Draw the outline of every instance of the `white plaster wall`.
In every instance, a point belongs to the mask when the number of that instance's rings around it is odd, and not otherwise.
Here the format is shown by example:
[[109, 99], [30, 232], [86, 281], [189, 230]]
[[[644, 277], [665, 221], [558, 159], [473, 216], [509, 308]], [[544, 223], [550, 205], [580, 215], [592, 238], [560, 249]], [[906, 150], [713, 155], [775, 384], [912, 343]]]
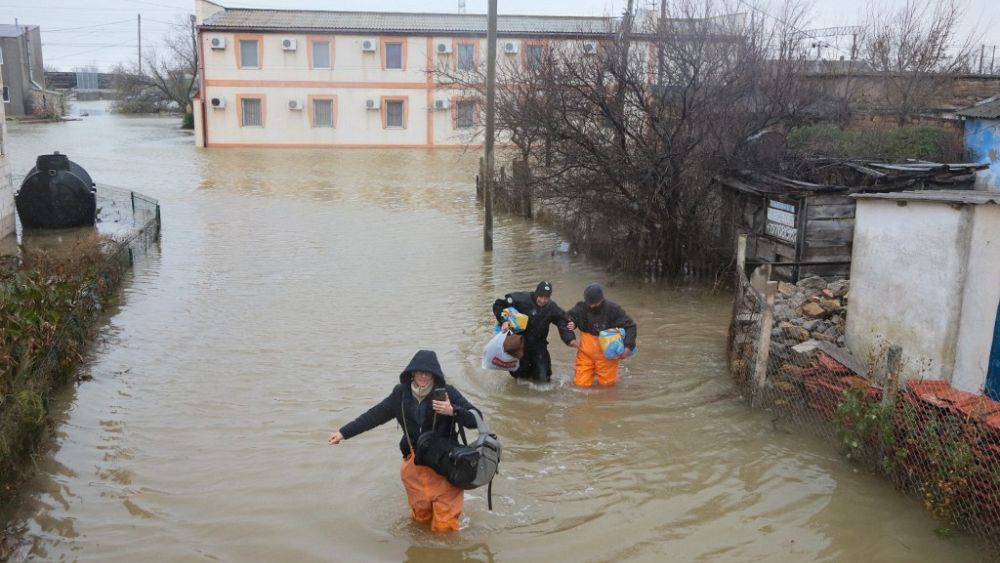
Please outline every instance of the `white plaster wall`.
[[851, 273], [851, 284], [846, 336], [850, 349], [862, 361], [871, 362], [878, 353], [881, 340], [902, 347], [904, 366], [903, 379], [917, 378], [950, 380], [955, 361], [955, 348], [959, 327], [966, 259], [973, 206], [966, 206], [962, 211], [942, 203], [908, 202], [903, 207], [890, 200], [860, 199], [857, 204]]
[[970, 244], [969, 259], [957, 345], [957, 352], [952, 386], [965, 391], [981, 393], [985, 385], [988, 364], [993, 342], [993, 333], [1000, 296], [1000, 205], [980, 205], [975, 208]]

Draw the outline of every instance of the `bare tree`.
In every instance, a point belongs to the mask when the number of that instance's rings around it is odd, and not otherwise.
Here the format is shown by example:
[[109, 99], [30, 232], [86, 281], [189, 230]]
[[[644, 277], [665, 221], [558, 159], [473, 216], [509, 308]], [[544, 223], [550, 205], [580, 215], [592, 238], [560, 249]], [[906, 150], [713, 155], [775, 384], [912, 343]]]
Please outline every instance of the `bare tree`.
[[859, 41], [861, 58], [881, 77], [881, 101], [885, 107], [894, 113], [899, 124], [905, 125], [915, 113], [932, 108], [937, 98], [958, 73], [968, 72], [972, 56], [973, 36], [959, 37], [958, 30], [963, 11], [957, 0], [939, 0], [929, 1], [909, 0], [894, 13], [876, 5], [870, 8]]
[[[635, 20], [627, 13], [593, 52], [585, 53], [572, 41], [551, 48], [544, 64], [511, 66], [501, 75], [497, 108], [498, 124], [532, 164], [536, 198], [569, 229], [576, 243], [610, 259], [611, 268], [670, 275], [721, 268], [728, 261], [731, 241], [719, 240], [722, 202], [712, 183], [713, 176], [723, 168], [755, 165], [760, 135], [795, 123], [815, 98], [797, 55], [795, 29], [804, 12], [793, 4], [780, 16], [738, 13], [725, 4], [699, 0], [667, 0], [666, 19]], [[475, 91], [480, 77], [463, 82]]]
[[136, 63], [118, 65], [114, 70], [119, 109], [123, 111], [162, 111], [176, 105], [176, 110], [185, 111], [196, 89], [198, 64], [197, 57], [197, 44], [193, 23], [189, 17], [179, 17], [165, 35], [161, 45], [147, 50], [141, 72]]

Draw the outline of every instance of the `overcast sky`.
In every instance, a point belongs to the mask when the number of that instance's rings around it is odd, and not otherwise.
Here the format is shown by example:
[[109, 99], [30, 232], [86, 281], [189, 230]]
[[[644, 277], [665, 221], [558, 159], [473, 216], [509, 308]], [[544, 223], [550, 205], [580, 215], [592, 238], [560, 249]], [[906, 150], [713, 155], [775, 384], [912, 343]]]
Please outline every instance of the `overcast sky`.
[[[45, 66], [65, 70], [92, 64], [104, 71], [121, 61], [137, 58], [137, 13], [142, 15], [142, 42], [145, 49], [158, 43], [171, 22], [193, 12], [194, 0], [0, 0], [0, 23], [21, 23], [41, 26]], [[335, 10], [411, 11], [452, 13], [457, 11], [458, 0], [219, 0], [220, 4], [235, 7]], [[538, 14], [594, 16], [619, 14], [627, 0], [498, 0], [500, 14]], [[1000, 0], [961, 0], [966, 12], [965, 32], [977, 26], [989, 60], [993, 45], [1000, 45]], [[818, 28], [857, 24], [869, 0], [815, 0], [808, 28]], [[466, 0], [468, 13], [486, 13], [487, 0]], [[902, 5], [906, 0], [881, 0], [889, 6]], [[657, 2], [636, 0], [639, 5], [658, 6]], [[999, 51], [996, 65], [1000, 65]]]

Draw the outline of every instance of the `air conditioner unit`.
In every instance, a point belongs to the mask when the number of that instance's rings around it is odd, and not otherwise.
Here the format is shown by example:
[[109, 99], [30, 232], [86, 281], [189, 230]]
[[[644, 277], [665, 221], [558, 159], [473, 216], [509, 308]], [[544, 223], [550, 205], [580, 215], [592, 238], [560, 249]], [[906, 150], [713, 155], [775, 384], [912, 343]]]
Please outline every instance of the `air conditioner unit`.
[[379, 105], [375, 99], [366, 99], [365, 101], [365, 105], [366, 109], [371, 110], [375, 110], [379, 109]]
[[595, 42], [591, 42], [583, 42], [582, 47], [583, 53], [590, 55], [596, 54], [597, 46]]
[[367, 52], [375, 52], [377, 48], [377, 42], [373, 39], [362, 39], [361, 45], [362, 51]]
[[504, 53], [509, 54], [514, 54], [518, 53], [518, 44], [512, 41], [504, 42], [503, 49]]
[[450, 54], [452, 51], [452, 46], [448, 43], [444, 42], [440, 42], [436, 44], [435, 49], [438, 54]]
[[444, 110], [450, 108], [450, 101], [446, 99], [439, 99], [434, 101], [434, 110]]
[[226, 105], [225, 99], [221, 97], [214, 97], [210, 99], [210, 104], [212, 108], [217, 109], [225, 109]]
[[297, 39], [286, 39], [288, 38], [282, 40], [282, 49], [286, 51], [293, 51], [297, 50]]
[[212, 49], [226, 49], [226, 38], [217, 36], [210, 38], [210, 45]]
[[288, 102], [288, 110], [302, 110], [304, 106], [303, 100], [295, 99], [289, 99]]

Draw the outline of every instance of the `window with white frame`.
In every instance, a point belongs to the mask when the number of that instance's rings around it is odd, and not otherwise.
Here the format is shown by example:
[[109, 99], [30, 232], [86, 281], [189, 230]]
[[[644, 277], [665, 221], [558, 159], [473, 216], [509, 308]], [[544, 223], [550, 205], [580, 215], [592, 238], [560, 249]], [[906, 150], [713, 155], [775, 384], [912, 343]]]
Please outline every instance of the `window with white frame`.
[[240, 68], [260, 68], [259, 45], [258, 40], [239, 40], [240, 60]]
[[460, 101], [456, 103], [455, 129], [463, 129], [475, 127], [475, 119], [476, 103], [473, 101]]
[[263, 104], [261, 98], [241, 98], [241, 126], [248, 127], [263, 127]]
[[385, 69], [403, 70], [402, 43], [396, 42], [388, 42], [384, 44]]
[[313, 127], [320, 128], [333, 128], [333, 101], [328, 99], [313, 100]]
[[468, 71], [475, 70], [476, 66], [475, 55], [475, 44], [465, 43], [461, 43], [457, 45], [457, 70]]
[[385, 102], [385, 109], [386, 115], [385, 124], [387, 128], [402, 128], [404, 125], [404, 102], [401, 100], [390, 100]]
[[312, 41], [312, 68], [317, 69], [331, 69], [331, 43], [328, 41]]

